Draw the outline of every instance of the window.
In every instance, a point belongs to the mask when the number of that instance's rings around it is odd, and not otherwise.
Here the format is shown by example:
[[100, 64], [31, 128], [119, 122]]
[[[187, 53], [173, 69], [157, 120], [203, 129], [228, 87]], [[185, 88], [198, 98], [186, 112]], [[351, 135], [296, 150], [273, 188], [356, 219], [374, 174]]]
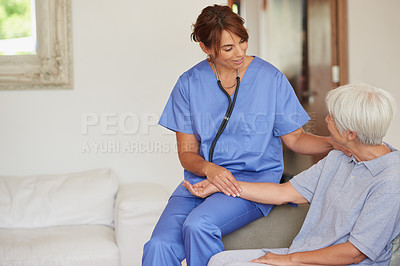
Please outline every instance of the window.
[[32, 54], [36, 54], [36, 25], [35, 0], [0, 0], [0, 55], [11, 55]]
[[[30, 0], [34, 3], [28, 1], [31, 10], [27, 14], [32, 22], [31, 29], [20, 33], [20, 37], [28, 38], [32, 41], [28, 47], [23, 49], [14, 49], [14, 51], [0, 51], [0, 89], [73, 89], [72, 56], [71, 15], [71, 0]], [[21, 2], [26, 0], [13, 1], [9, 0], [1, 0], [0, 3]], [[11, 34], [11, 40], [16, 40]], [[7, 39], [4, 36], [0, 39]], [[15, 44], [11, 47], [16, 48]], [[36, 16], [36, 24], [34, 19]]]

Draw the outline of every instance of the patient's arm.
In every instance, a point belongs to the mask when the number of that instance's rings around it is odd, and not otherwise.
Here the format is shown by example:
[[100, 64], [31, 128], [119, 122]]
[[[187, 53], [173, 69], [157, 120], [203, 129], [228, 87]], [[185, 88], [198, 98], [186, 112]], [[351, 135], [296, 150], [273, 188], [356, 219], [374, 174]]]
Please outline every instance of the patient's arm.
[[343, 265], [356, 264], [361, 262], [367, 257], [352, 244], [351, 242], [347, 241], [347, 242], [312, 251], [303, 252], [299, 252], [286, 255], [281, 255], [270, 253], [268, 253], [261, 257], [251, 262], [268, 264], [273, 265]]
[[[291, 202], [300, 204], [309, 202], [288, 182], [283, 184], [267, 183], [261, 183], [239, 182], [241, 189], [240, 197], [252, 201], [261, 203], [279, 205]], [[207, 180], [205, 180], [200, 182], [193, 185], [186, 181], [183, 182], [183, 186], [188, 189], [191, 193], [193, 195], [204, 198], [214, 193], [219, 192], [219, 190]]]
[[279, 205], [289, 203], [298, 203], [296, 204], [309, 203], [289, 182], [281, 184], [269, 183], [257, 183], [243, 182], [239, 182], [242, 189], [240, 196], [245, 199], [260, 203], [269, 204]]

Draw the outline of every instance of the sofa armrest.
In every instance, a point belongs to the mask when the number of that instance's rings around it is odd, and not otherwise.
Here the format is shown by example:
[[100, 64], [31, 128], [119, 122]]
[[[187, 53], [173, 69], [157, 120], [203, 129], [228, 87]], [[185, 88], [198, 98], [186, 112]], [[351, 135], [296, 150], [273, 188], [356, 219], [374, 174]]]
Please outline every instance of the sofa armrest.
[[115, 233], [116, 241], [120, 251], [121, 259], [121, 266], [136, 265], [141, 265], [141, 260], [144, 244], [149, 240], [154, 227], [166, 204], [170, 193], [167, 189], [157, 184], [143, 183], [133, 183], [129, 184], [122, 184], [117, 195], [115, 210]]

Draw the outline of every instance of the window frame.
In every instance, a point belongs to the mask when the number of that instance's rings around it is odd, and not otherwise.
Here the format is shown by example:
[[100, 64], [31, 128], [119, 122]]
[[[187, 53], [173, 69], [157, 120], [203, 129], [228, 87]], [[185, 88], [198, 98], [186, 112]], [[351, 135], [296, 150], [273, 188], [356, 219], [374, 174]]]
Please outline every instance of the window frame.
[[37, 38], [37, 50], [36, 54], [28, 55], [0, 55], [0, 90], [26, 89], [73, 89], [72, 33], [71, 16], [71, 0], [35, 0], [36, 14]]

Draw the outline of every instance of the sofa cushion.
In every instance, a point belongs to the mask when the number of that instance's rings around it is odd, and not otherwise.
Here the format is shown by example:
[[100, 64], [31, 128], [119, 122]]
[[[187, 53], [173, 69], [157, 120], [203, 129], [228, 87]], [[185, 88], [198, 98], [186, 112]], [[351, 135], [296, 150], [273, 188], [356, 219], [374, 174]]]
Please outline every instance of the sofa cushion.
[[95, 225], [86, 225], [82, 226], [73, 226], [57, 227], [37, 229], [0, 229], [0, 266], [32, 266], [36, 265], [49, 266], [119, 266], [119, 250], [114, 241], [114, 234], [113, 229], [107, 226]]
[[104, 225], [113, 226], [113, 211], [115, 199], [118, 188], [118, 181], [113, 171], [109, 169], [99, 169], [75, 173], [56, 175], [43, 175], [19, 177], [11, 176], [0, 176], [0, 228], [38, 228], [54, 226], [67, 225], [99, 224]]

